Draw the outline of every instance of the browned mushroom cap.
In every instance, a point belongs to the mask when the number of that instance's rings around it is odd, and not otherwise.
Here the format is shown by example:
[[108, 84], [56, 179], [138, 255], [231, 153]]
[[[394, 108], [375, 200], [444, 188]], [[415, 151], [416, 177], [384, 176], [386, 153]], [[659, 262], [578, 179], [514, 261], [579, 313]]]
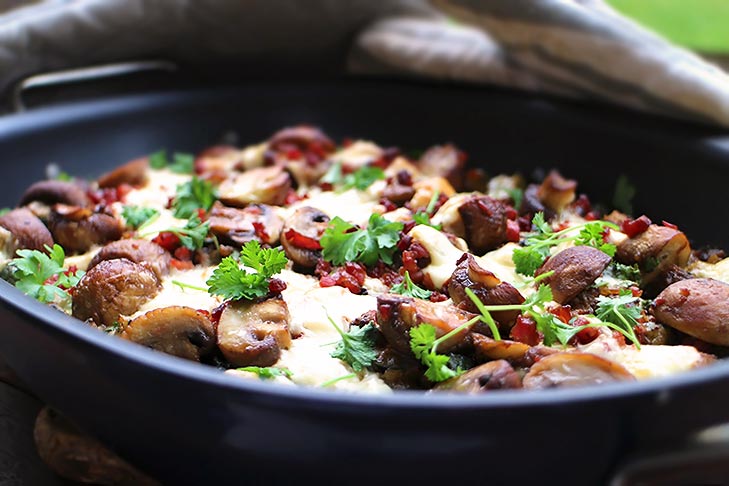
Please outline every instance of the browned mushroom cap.
[[243, 207], [251, 203], [278, 205], [283, 204], [291, 187], [291, 179], [288, 173], [280, 166], [270, 166], [272, 167], [255, 168], [239, 174], [235, 174], [223, 181], [219, 188], [219, 199], [228, 206]]
[[169, 272], [170, 258], [170, 254], [157, 244], [147, 240], [135, 239], [124, 239], [111, 242], [104, 246], [92, 259], [87, 267], [87, 271], [99, 264], [101, 261], [123, 258], [146, 267], [152, 270], [160, 281]]
[[102, 261], [86, 273], [75, 288], [72, 315], [82, 320], [92, 319], [98, 325], [111, 326], [119, 319], [120, 315], [130, 315], [137, 311], [144, 303], [151, 299], [158, 293], [160, 285], [159, 281], [155, 274], [147, 268], [124, 258]]
[[31, 185], [24, 193], [19, 203], [20, 206], [26, 205], [34, 201], [38, 201], [50, 206], [59, 203], [74, 206], [85, 207], [90, 203], [84, 190], [76, 184], [70, 182], [54, 180], [38, 181]]
[[543, 181], [537, 191], [537, 195], [541, 202], [546, 206], [557, 213], [562, 211], [567, 205], [574, 201], [577, 181], [563, 178], [559, 172], [552, 170]]
[[655, 299], [652, 312], [658, 321], [685, 333], [710, 343], [729, 347], [729, 284], [713, 279], [698, 278], [676, 282], [668, 287]]
[[279, 240], [284, 221], [274, 212], [273, 207], [263, 204], [252, 204], [242, 209], [227, 207], [216, 201], [211, 210], [210, 216], [208, 220], [210, 224], [210, 230], [222, 243], [241, 246], [253, 239], [271, 245], [276, 244]]
[[462, 190], [464, 185], [465, 163], [466, 158], [464, 153], [452, 144], [448, 144], [440, 146], [434, 146], [430, 148], [422, 154], [418, 163], [418, 167], [425, 176], [438, 176], [446, 178], [456, 190]]
[[322, 132], [318, 127], [304, 125], [285, 128], [275, 133], [269, 140], [269, 148], [274, 151], [291, 148], [297, 148], [302, 150], [306, 150], [314, 144], [321, 150], [325, 152], [329, 152], [334, 151], [336, 147], [333, 141]]
[[131, 161], [101, 176], [98, 180], [98, 184], [100, 188], [116, 187], [124, 183], [134, 186], [143, 185], [147, 180], [147, 171], [149, 167], [148, 159], [146, 157]]
[[17, 208], [0, 217], [0, 226], [11, 232], [13, 238], [11, 252], [14, 256], [16, 249], [31, 249], [45, 251], [45, 245], [52, 247], [54, 243], [51, 233], [43, 223], [33, 212], [26, 208]]
[[[389, 294], [377, 296], [377, 318], [376, 323], [388, 343], [399, 352], [407, 354], [411, 353], [410, 342], [410, 329], [424, 323], [435, 327], [437, 336], [440, 337], [455, 329], [475, 316], [454, 306], [439, 305], [419, 299]], [[439, 345], [439, 352], [445, 352], [463, 342], [469, 331], [463, 330]]]
[[[524, 302], [524, 298], [517, 289], [507, 282], [502, 282], [491, 272], [482, 268], [471, 254], [464, 254], [448, 282], [448, 293], [454, 303], [460, 308], [473, 313], [478, 313], [478, 309], [464, 291], [469, 287], [484, 305], [520, 304]], [[492, 317], [504, 328], [510, 328], [521, 311], [500, 311], [492, 313]]]
[[650, 225], [647, 230], [634, 237], [623, 241], [618, 245], [615, 257], [617, 261], [626, 264], [638, 264], [644, 272], [643, 279], [644, 283], [648, 283], [667, 269], [672, 265], [685, 266], [691, 253], [690, 245], [684, 233], [670, 227], [654, 225]]
[[530, 389], [541, 388], [570, 387], [590, 385], [618, 381], [631, 381], [635, 379], [633, 375], [621, 365], [617, 363], [592, 354], [584, 353], [556, 353], [543, 358], [533, 365], [523, 379], [523, 386]]
[[112, 216], [102, 213], [96, 213], [87, 208], [57, 204], [51, 210], [49, 221], [49, 227], [55, 241], [62, 246], [68, 253], [82, 253], [89, 250], [94, 244], [101, 244], [118, 239], [122, 236], [122, 227], [118, 220]]
[[506, 206], [501, 202], [488, 196], [471, 196], [458, 208], [463, 224], [465, 234], [461, 235], [466, 241], [472, 252], [481, 254], [494, 249], [500, 246], [507, 241], [506, 231], [507, 227]]
[[433, 390], [455, 391], [469, 393], [477, 393], [500, 389], [517, 389], [522, 387], [521, 377], [506, 360], [498, 360], [482, 364], [457, 377], [445, 381], [437, 385]]
[[322, 234], [326, 229], [330, 219], [326, 214], [315, 208], [306, 206], [297, 209], [285, 222], [281, 235], [281, 243], [289, 259], [302, 268], [314, 268], [321, 254], [321, 248], [319, 241]]
[[137, 317], [127, 324], [120, 336], [131, 341], [174, 356], [194, 361], [198, 361], [215, 348], [215, 333], [213, 325], [208, 317], [202, 313], [192, 308], [181, 306], [170, 306], [149, 311], [142, 315]]
[[234, 366], [270, 366], [276, 363], [280, 357], [282, 349], [288, 349], [291, 344], [291, 335], [289, 329], [290, 316], [286, 302], [279, 298], [274, 298], [259, 302], [240, 301], [230, 303], [221, 314], [217, 330], [218, 334], [217, 339], [219, 349], [227, 360]]
[[536, 272], [535, 277], [553, 270], [554, 274], [544, 279], [545, 283], [551, 287], [554, 299], [558, 303], [565, 304], [592, 285], [610, 263], [611, 259], [607, 254], [595, 248], [588, 246], [575, 246], [563, 250], [549, 258]]

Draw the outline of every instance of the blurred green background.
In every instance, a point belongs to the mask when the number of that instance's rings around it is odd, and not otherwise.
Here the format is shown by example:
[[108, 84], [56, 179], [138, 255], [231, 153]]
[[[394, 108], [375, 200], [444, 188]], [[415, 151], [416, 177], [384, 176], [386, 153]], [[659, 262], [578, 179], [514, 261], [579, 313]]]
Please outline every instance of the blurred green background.
[[607, 0], [613, 7], [673, 41], [679, 44], [704, 53], [715, 54], [729, 54], [729, 0]]

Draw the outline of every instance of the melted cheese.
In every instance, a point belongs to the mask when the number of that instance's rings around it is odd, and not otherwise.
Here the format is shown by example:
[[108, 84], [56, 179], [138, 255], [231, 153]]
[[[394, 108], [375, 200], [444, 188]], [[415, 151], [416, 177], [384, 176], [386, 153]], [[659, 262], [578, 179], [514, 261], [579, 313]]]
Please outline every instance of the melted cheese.
[[161, 290], [156, 296], [147, 302], [134, 314], [129, 318], [134, 318], [151, 310], [171, 306], [181, 305], [197, 309], [210, 311], [222, 303], [222, 297], [212, 295], [204, 291], [180, 287], [172, 282], [177, 281], [198, 287], [207, 288], [205, 283], [213, 271], [215, 267], [195, 267], [192, 269], [183, 271], [171, 268], [169, 274], [163, 278]]
[[691, 264], [688, 268], [689, 271], [698, 277], [703, 278], [710, 278], [724, 282], [729, 284], [729, 258], [726, 258], [714, 264], [701, 261], [697, 261]]
[[309, 192], [309, 197], [292, 205], [288, 208], [283, 208], [284, 219], [300, 207], [310, 206], [320, 210], [332, 218], [337, 216], [348, 222], [365, 227], [372, 213], [382, 214], [385, 208], [377, 202], [378, 198], [370, 193], [351, 189], [340, 193], [328, 191], [325, 192], [313, 189]]

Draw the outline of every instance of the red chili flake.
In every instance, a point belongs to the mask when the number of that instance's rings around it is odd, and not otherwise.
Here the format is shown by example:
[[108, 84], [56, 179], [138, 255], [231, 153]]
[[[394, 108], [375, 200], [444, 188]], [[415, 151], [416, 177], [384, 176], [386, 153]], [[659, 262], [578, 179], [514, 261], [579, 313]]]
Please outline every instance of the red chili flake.
[[531, 219], [530, 219], [526, 217], [519, 217], [517, 221], [518, 222], [520, 231], [525, 232], [529, 232], [532, 228], [532, 224]]
[[[583, 329], [576, 334], [573, 339], [576, 343], [581, 344], [587, 344], [595, 340], [600, 334], [598, 328], [589, 327]], [[570, 344], [576, 344], [571, 342], [570, 342]]]
[[507, 220], [506, 231], [506, 236], [508, 241], [513, 242], [518, 242], [520, 239], [520, 227], [518, 222], [513, 220]]
[[585, 194], [580, 194], [578, 198], [571, 205], [576, 209], [576, 213], [580, 216], [585, 216], [592, 211], [591, 203], [588, 198]]
[[173, 252], [176, 248], [180, 246], [180, 241], [179, 237], [175, 234], [170, 232], [160, 232], [152, 241], [162, 247], [169, 252]]
[[269, 281], [269, 292], [273, 294], [279, 294], [287, 288], [287, 284], [283, 280], [276, 278], [271, 278]]
[[511, 339], [533, 346], [537, 345], [541, 340], [536, 326], [536, 322], [529, 316], [520, 315], [516, 320], [516, 321], [510, 332]]
[[256, 235], [261, 241], [265, 242], [269, 241], [270, 237], [266, 230], [265, 226], [263, 223], [255, 221], [252, 224], [254, 231]]
[[288, 160], [298, 160], [302, 158], [302, 153], [299, 149], [295, 148], [292, 148], [287, 150], [284, 154]]
[[203, 222], [207, 220], [207, 216], [206, 211], [202, 208], [198, 208], [197, 211], [198, 218]]
[[397, 205], [390, 200], [384, 197], [382, 197], [378, 203], [385, 207], [385, 212], [388, 212], [393, 211], [397, 209]]
[[179, 270], [189, 270], [195, 267], [192, 262], [190, 261], [185, 261], [179, 260], [173, 257], [170, 261], [170, 265]]
[[646, 231], [652, 223], [650, 219], [647, 216], [643, 215], [638, 218], [633, 220], [629, 219], [623, 222], [621, 226], [621, 231], [627, 235], [628, 237], [633, 238], [638, 235]]
[[331, 287], [337, 285], [337, 280], [338, 279], [333, 276], [327, 275], [320, 277], [319, 283], [322, 288]]
[[374, 267], [367, 269], [367, 273], [370, 277], [380, 279], [383, 283], [389, 287], [401, 281], [403, 277], [396, 271], [388, 266], [379, 259]]
[[518, 213], [516, 209], [511, 206], [506, 206], [505, 213], [507, 219], [516, 221], [518, 217]]
[[322, 248], [319, 241], [315, 239], [301, 234], [292, 228], [285, 232], [284, 237], [294, 246], [298, 248], [306, 249], [311, 250], [321, 250]]
[[671, 223], [664, 220], [662, 220], [662, 225], [670, 228], [676, 230], [678, 229], [677, 225]]
[[192, 259], [192, 251], [189, 249], [182, 246], [176, 249], [175, 249], [173, 254], [175, 258], [181, 261], [191, 261]]
[[641, 297], [643, 293], [643, 291], [639, 288], [635, 286], [631, 286], [630, 289], [631, 292], [633, 297]]
[[432, 291], [432, 292], [429, 299], [431, 302], [442, 302], [448, 299], [448, 296], [438, 291]]
[[559, 306], [549, 309], [549, 312], [554, 315], [564, 323], [569, 323], [571, 317], [571, 308], [568, 304], [563, 306]]
[[686, 297], [690, 296], [691, 293], [689, 289], [687, 288], [681, 288], [679, 291], [679, 292], [682, 296]]

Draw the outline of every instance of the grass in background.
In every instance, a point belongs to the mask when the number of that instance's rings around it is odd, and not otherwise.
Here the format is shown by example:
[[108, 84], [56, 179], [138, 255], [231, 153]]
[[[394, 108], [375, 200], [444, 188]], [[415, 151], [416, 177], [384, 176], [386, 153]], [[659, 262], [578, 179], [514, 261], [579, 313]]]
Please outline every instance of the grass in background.
[[729, 53], [729, 0], [607, 0], [611, 5], [619, 11], [666, 37], [674, 42], [695, 50], [707, 53]]

